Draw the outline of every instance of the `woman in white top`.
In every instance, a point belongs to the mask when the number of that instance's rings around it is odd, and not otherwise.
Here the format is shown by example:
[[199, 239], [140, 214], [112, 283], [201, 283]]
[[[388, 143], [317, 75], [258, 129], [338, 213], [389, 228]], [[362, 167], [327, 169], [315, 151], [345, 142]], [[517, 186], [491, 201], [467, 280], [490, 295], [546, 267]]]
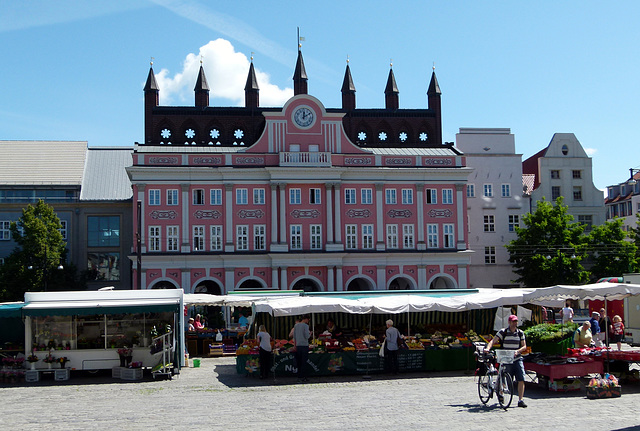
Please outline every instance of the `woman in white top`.
[[564, 324], [571, 322], [573, 322], [574, 313], [572, 308], [570, 307], [570, 303], [568, 300], [565, 307], [561, 310], [562, 322]]
[[257, 339], [259, 343], [259, 348], [260, 378], [263, 379], [268, 377], [268, 373], [271, 367], [271, 353], [272, 349], [271, 344], [271, 336], [268, 334], [264, 325], [259, 325], [259, 331], [257, 335]]

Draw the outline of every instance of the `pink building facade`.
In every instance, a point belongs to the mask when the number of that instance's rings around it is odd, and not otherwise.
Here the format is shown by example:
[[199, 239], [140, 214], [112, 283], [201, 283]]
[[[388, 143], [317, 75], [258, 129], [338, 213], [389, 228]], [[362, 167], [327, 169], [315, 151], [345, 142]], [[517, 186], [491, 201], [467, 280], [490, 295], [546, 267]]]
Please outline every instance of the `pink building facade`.
[[257, 84], [252, 64], [245, 89], [245, 108], [208, 107], [208, 87], [202, 67], [195, 90], [196, 107], [158, 107], [158, 90], [152, 69], [145, 87], [145, 143], [136, 145], [128, 172], [134, 191], [134, 215], [140, 201], [141, 222], [133, 221], [140, 234], [141, 267], [137, 266], [136, 249], [132, 256], [136, 289], [163, 288], [182, 288], [187, 292], [225, 294], [232, 291], [264, 289], [322, 291], [455, 288], [468, 288], [469, 262], [465, 188], [469, 173], [464, 156], [450, 144], [441, 144], [440, 91], [434, 73], [428, 91], [429, 109], [398, 109], [394, 72], [390, 70], [385, 109], [356, 109], [355, 90], [348, 65], [345, 74], [342, 108], [328, 109], [306, 90], [306, 73], [300, 52], [294, 76], [295, 95], [281, 108], [260, 108]]

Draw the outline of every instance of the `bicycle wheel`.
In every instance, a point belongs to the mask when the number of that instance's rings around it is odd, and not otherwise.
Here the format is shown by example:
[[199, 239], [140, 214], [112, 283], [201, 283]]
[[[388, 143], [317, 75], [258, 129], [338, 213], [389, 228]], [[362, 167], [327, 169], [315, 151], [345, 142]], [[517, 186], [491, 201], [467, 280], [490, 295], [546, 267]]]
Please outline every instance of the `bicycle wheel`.
[[498, 397], [499, 402], [502, 408], [506, 410], [510, 405], [512, 401], [514, 388], [513, 383], [513, 379], [509, 373], [505, 372], [500, 374], [500, 390], [502, 394], [502, 397]]
[[486, 374], [480, 375], [478, 379], [478, 392], [480, 399], [483, 404], [487, 403], [491, 396], [491, 390], [492, 392], [491, 383], [492, 385], [491, 379], [492, 377], [487, 372]]

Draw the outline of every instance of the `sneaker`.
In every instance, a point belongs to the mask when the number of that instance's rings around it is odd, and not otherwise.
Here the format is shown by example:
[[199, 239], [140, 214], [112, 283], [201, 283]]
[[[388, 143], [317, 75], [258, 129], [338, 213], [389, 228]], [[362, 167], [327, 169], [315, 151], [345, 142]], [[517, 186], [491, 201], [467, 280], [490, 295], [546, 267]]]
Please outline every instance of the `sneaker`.
[[523, 401], [525, 400], [519, 400], [518, 403], [518, 407], [525, 408], [527, 408], [527, 404]]

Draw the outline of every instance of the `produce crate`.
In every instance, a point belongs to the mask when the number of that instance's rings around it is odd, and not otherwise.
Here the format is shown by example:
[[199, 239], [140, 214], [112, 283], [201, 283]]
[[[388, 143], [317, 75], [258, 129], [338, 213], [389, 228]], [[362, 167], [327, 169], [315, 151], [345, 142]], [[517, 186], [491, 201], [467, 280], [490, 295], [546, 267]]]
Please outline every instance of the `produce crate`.
[[565, 339], [558, 342], [543, 342], [533, 343], [531, 348], [533, 352], [545, 353], [549, 355], [559, 355], [563, 356], [567, 354], [568, 348], [572, 347], [574, 338], [570, 337]]
[[214, 357], [223, 356], [223, 345], [221, 344], [211, 344], [209, 345], [210, 351], [209, 356]]
[[580, 380], [576, 379], [559, 379], [561, 380], [548, 381], [548, 389], [551, 391], [560, 392], [579, 391], [581, 387]]
[[115, 366], [112, 368], [112, 378], [121, 378], [121, 370], [125, 367]]
[[70, 370], [67, 368], [63, 369], [58, 369], [54, 370], [54, 380], [57, 381], [64, 381], [69, 379], [70, 375]]
[[35, 382], [39, 381], [39, 371], [37, 370], [27, 370], [25, 373], [25, 381], [28, 382]]
[[599, 399], [606, 398], [621, 397], [621, 386], [605, 387], [599, 387], [587, 387], [586, 392], [587, 398], [592, 399]]
[[122, 368], [121, 371], [120, 378], [124, 380], [131, 380], [129, 381], [137, 380], [141, 380], [143, 375], [143, 371], [142, 368]]

